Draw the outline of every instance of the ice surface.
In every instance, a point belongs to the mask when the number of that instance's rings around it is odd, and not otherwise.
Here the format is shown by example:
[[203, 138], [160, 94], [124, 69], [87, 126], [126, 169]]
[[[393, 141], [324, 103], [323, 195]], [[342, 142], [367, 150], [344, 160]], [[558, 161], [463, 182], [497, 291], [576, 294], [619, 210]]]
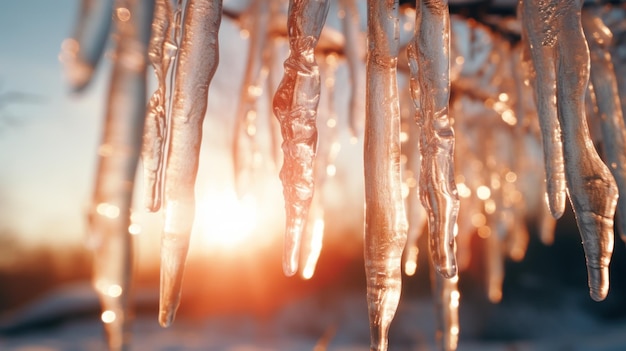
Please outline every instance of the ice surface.
[[448, 107], [450, 87], [449, 51], [450, 47], [449, 38], [450, 32], [448, 8], [446, 1], [424, 1], [417, 4], [414, 39], [409, 45], [408, 51], [412, 80], [413, 100], [418, 100], [416, 121], [421, 127], [420, 146], [422, 161], [420, 180], [420, 198], [428, 214], [430, 249], [434, 266], [438, 272], [448, 279], [457, 275], [454, 230], [459, 209], [459, 200], [454, 179], [454, 134], [448, 114]]
[[326, 0], [315, 0], [295, 1], [289, 2], [288, 25], [290, 53], [284, 64], [284, 76], [274, 96], [273, 104], [274, 112], [280, 123], [283, 142], [284, 161], [280, 174], [285, 199], [286, 223], [283, 262], [283, 271], [288, 276], [294, 275], [298, 270], [299, 255], [301, 239], [314, 191], [313, 169], [317, 145], [317, 132], [316, 121], [320, 90], [319, 69], [314, 56], [314, 50], [325, 22], [330, 2]]
[[[602, 17], [604, 10], [600, 7], [589, 7], [582, 11], [582, 24], [590, 51], [590, 83], [593, 87], [593, 92], [595, 96], [597, 115], [591, 116], [593, 124], [601, 126], [602, 140], [604, 159], [616, 181], [620, 194], [626, 194], [626, 129], [622, 112], [616, 76], [609, 48], [613, 40], [612, 32], [604, 23]], [[626, 202], [620, 198], [617, 205], [618, 231], [622, 238], [626, 239]]]
[[436, 337], [439, 350], [448, 351], [455, 351], [458, 345], [460, 329], [459, 320], [459, 314], [460, 294], [458, 288], [458, 276], [451, 279], [442, 277], [439, 273], [431, 269], [431, 282], [433, 298], [435, 306], [437, 324]]
[[142, 152], [142, 161], [143, 165], [145, 197], [144, 202], [147, 209], [151, 211], [160, 210], [162, 199], [163, 175], [164, 171], [164, 155], [166, 151], [166, 147], [168, 132], [168, 108], [171, 106], [167, 80], [171, 65], [176, 56], [179, 44], [181, 22], [182, 0], [173, 3], [173, 0], [156, 0], [150, 43], [148, 49], [148, 56], [154, 68], [158, 86], [156, 91], [152, 95], [149, 101], [146, 112]]
[[71, 86], [76, 91], [80, 91], [90, 82], [97, 65], [103, 55], [109, 37], [111, 24], [112, 20], [113, 0], [82, 0], [77, 24], [72, 38], [67, 39], [63, 42], [61, 56], [61, 60], [64, 65], [66, 78]]
[[257, 131], [257, 100], [263, 93], [268, 67], [264, 67], [263, 53], [267, 44], [270, 4], [268, 0], [260, 0], [251, 2], [249, 9], [243, 15], [243, 21], [242, 30], [246, 30], [248, 34], [248, 54], [246, 67], [239, 95], [239, 101], [235, 123], [233, 141], [233, 157], [235, 184], [239, 196], [244, 196], [249, 193], [254, 179], [255, 172], [263, 160], [256, 137]]
[[[403, 253], [403, 268], [406, 275], [411, 276], [415, 274], [418, 263], [418, 252], [419, 254], [418, 242], [425, 229], [427, 221], [427, 214], [419, 199], [419, 189], [421, 162], [421, 156], [419, 150], [419, 137], [420, 133], [418, 125], [415, 122], [415, 110], [412, 103], [403, 104], [403, 107], [410, 106], [407, 108], [403, 108], [402, 112], [407, 111], [407, 116], [402, 115], [403, 120], [408, 127], [408, 139], [403, 145], [403, 153], [407, 159], [403, 173], [403, 180], [405, 187], [408, 191], [405, 198], [408, 221], [407, 239], [406, 246]], [[401, 96], [410, 95], [410, 89], [403, 89]]]
[[362, 134], [363, 122], [363, 101], [364, 95], [363, 86], [363, 59], [364, 55], [363, 51], [364, 43], [363, 36], [360, 29], [360, 21], [358, 9], [355, 0], [341, 0], [339, 3], [343, 12], [342, 25], [342, 29], [345, 40], [345, 54], [349, 70], [350, 86], [350, 97], [348, 117], [350, 130], [354, 138], [358, 138]]
[[[566, 185], [564, 169], [562, 135], [557, 115], [556, 94], [556, 73], [554, 67], [554, 63], [551, 58], [553, 47], [544, 45], [539, 42], [544, 27], [553, 28], [550, 18], [541, 19], [539, 7], [535, 4], [524, 7], [528, 0], [520, 1], [520, 8], [518, 14], [522, 13], [521, 9], [526, 8], [532, 13], [519, 16], [533, 16], [532, 21], [539, 21], [543, 23], [543, 28], [537, 23], [528, 24], [524, 26], [522, 40], [528, 41], [533, 35], [538, 37], [532, 43], [527, 42], [523, 54], [526, 60], [531, 60], [532, 64], [527, 65], [530, 81], [534, 88], [543, 144], [548, 204], [553, 217], [557, 219], [561, 217], [565, 209], [566, 191]], [[528, 32], [532, 30], [538, 33], [532, 34]]]
[[399, 40], [398, 2], [384, 2], [368, 0], [368, 48], [366, 68], [366, 113], [364, 143], [365, 209], [365, 264], [367, 283], [367, 296], [370, 326], [371, 350], [385, 351], [388, 346], [388, 331], [398, 305], [401, 289], [401, 265], [402, 251], [406, 242], [407, 223], [401, 191], [402, 184], [400, 170], [400, 116], [396, 77]]
[[202, 135], [202, 125], [207, 107], [209, 85], [219, 62], [218, 33], [221, 20], [221, 1], [205, 0], [191, 0], [186, 3], [183, 17], [182, 40], [175, 68], [175, 74], [169, 131], [169, 139], [165, 170], [164, 197], [164, 211], [165, 221], [161, 242], [161, 293], [159, 321], [162, 326], [169, 326], [173, 321], [179, 302], [183, 274], [195, 212], [195, 199], [194, 192]]
[[89, 245], [94, 250], [93, 273], [93, 283], [101, 301], [102, 316], [107, 336], [109, 350], [125, 350], [128, 346], [128, 319], [131, 314], [129, 307], [129, 301], [133, 267], [133, 241], [129, 232], [133, 186], [139, 157], [146, 99], [146, 55], [153, 9], [151, 1], [131, 0], [127, 1], [119, 0], [115, 2], [113, 15], [118, 39], [116, 43], [115, 58], [110, 86], [102, 140], [99, 149], [99, 156], [92, 207], [89, 217]]
[[[582, 1], [530, 1], [526, 0], [521, 3], [522, 17], [539, 87], [553, 86], [557, 98], [550, 92], [548, 99], [556, 104], [557, 115], [562, 134], [564, 166], [568, 192], [577, 220], [585, 252], [588, 270], [590, 294], [593, 299], [598, 301], [603, 300], [608, 292], [608, 268], [613, 248], [613, 219], [618, 195], [615, 182], [608, 169], [602, 162], [590, 140], [589, 131], [585, 117], [584, 98], [589, 76], [589, 52], [581, 26], [581, 15]], [[538, 102], [547, 98], [539, 90], [537, 94]]]

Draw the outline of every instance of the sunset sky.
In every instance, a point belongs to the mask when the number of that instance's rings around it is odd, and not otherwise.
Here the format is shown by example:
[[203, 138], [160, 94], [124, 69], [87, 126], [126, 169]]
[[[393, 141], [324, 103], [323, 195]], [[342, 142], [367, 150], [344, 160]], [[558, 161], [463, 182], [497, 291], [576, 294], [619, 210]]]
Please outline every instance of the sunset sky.
[[[108, 57], [101, 62], [93, 82], [80, 94], [71, 93], [62, 75], [62, 68], [58, 58], [62, 41], [72, 34], [79, 5], [79, 0], [29, 0], [16, 2], [5, 2], [0, 13], [0, 48], [0, 96], [11, 91], [33, 95], [33, 100], [10, 102], [0, 106], [0, 236], [15, 238], [27, 243], [80, 244], [85, 232], [85, 214], [89, 204], [96, 161], [96, 150], [99, 140], [111, 63]], [[200, 200], [199, 207], [209, 212], [234, 201], [231, 193], [232, 175], [229, 150], [231, 143], [231, 128], [246, 56], [246, 42], [240, 37], [238, 27], [228, 20], [223, 20], [220, 30], [220, 65], [213, 80], [209, 94], [209, 111], [204, 127], [203, 158], [201, 162], [197, 186]], [[271, 201], [261, 204], [267, 213], [256, 213], [262, 218], [273, 223], [282, 222], [282, 192], [276, 173], [261, 182]], [[361, 160], [362, 144], [345, 146], [339, 157], [352, 160], [347, 170], [358, 177], [343, 191], [360, 191], [362, 187], [362, 168], [354, 160]], [[228, 223], [215, 223], [216, 219], [206, 214], [202, 227], [228, 228]], [[357, 196], [347, 199], [357, 204], [355, 216], [359, 218], [362, 208], [362, 197]], [[346, 89], [339, 89], [338, 103], [346, 103]], [[153, 225], [161, 218], [141, 213]], [[10, 125], [5, 121], [9, 118], [19, 120], [20, 124]], [[263, 97], [260, 109], [267, 109], [267, 100]], [[153, 72], [149, 68], [148, 75], [152, 80]], [[224, 214], [216, 214], [217, 218], [225, 218]]]

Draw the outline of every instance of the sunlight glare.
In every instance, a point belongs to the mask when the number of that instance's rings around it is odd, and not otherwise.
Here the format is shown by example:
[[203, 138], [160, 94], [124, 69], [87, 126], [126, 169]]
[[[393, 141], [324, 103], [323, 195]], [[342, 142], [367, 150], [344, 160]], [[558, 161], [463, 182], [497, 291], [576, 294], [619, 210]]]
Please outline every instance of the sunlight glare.
[[196, 216], [201, 234], [203, 244], [210, 248], [223, 249], [232, 249], [236, 248], [250, 240], [257, 222], [257, 210], [255, 197], [251, 195], [245, 195], [240, 199], [233, 189], [224, 190], [209, 191], [199, 203]]

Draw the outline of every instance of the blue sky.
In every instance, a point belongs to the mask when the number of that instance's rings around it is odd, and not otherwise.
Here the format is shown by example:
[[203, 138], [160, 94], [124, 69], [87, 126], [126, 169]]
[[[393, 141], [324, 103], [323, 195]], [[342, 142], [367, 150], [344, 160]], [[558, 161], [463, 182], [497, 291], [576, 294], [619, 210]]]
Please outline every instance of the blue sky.
[[0, 111], [0, 116], [18, 119], [23, 122], [9, 127], [2, 123], [0, 133], [0, 233], [19, 233], [21, 238], [27, 240], [52, 240], [61, 233], [76, 238], [81, 235], [82, 215], [86, 207], [95, 160], [91, 155], [97, 144], [105, 83], [106, 69], [100, 69], [95, 83], [81, 96], [72, 95], [63, 80], [58, 55], [62, 40], [70, 34], [75, 21], [78, 1], [65, 0], [45, 1], [27, 0], [23, 1], [3, 1], [0, 12], [0, 78], [0, 93], [15, 92], [31, 94], [37, 97], [37, 102], [16, 102], [10, 104]]

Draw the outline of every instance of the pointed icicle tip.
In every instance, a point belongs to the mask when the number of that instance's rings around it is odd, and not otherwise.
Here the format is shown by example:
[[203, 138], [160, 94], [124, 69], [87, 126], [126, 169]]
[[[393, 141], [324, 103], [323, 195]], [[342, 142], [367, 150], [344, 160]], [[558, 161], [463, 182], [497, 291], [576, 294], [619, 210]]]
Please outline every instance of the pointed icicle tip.
[[159, 318], [158, 318], [160, 326], [164, 328], [167, 328], [171, 326], [173, 322], [175, 317], [175, 313], [173, 310], [167, 309], [160, 309], [159, 314]]
[[457, 276], [458, 272], [457, 266], [455, 265], [450, 265], [452, 266], [445, 267], [441, 266], [437, 267], [437, 271], [442, 277], [447, 279], [451, 279]]

